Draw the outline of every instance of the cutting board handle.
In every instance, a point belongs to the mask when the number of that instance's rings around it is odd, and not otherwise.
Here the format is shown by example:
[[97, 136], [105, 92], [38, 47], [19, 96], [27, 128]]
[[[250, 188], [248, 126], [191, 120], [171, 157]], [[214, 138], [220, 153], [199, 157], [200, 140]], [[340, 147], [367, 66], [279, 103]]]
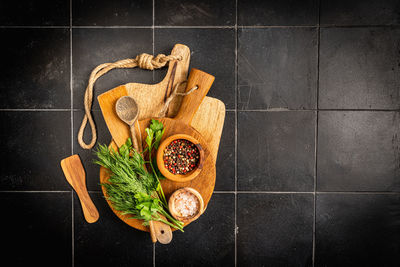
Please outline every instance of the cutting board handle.
[[187, 92], [193, 88], [193, 87], [198, 86], [198, 89], [187, 95], [183, 99], [178, 113], [174, 119], [179, 120], [186, 124], [190, 125], [194, 115], [198, 109], [201, 103], [211, 87], [215, 79], [215, 77], [207, 73], [197, 69], [193, 68], [190, 72], [185, 92]]

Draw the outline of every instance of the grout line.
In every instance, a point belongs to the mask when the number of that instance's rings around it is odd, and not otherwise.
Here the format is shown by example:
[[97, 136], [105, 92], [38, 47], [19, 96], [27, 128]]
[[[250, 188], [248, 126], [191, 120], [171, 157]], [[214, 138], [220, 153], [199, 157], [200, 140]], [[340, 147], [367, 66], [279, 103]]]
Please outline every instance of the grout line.
[[41, 191], [35, 190], [26, 190], [28, 191], [20, 190], [0, 190], [0, 193], [70, 193], [71, 191], [72, 190], [66, 191], [53, 191], [39, 190]]
[[234, 174], [235, 178], [234, 185], [234, 229], [234, 261], [235, 267], [237, 266], [237, 237], [238, 233], [237, 216], [237, 177], [237, 163], [238, 165], [237, 155], [238, 139], [237, 141], [238, 129], [238, 118], [237, 114], [238, 106], [238, 26], [237, 28], [238, 22], [238, 0], [235, 0], [235, 25], [234, 29], [235, 33], [235, 99], [235, 107], [234, 111], [235, 117], [235, 125], [234, 148], [234, 162], [235, 160], [234, 169]]
[[268, 109], [254, 109], [238, 110], [238, 112], [280, 112], [301, 111], [301, 112], [306, 111], [315, 111], [315, 109], [297, 109], [279, 108], [272, 108]]
[[289, 112], [294, 111], [298, 112], [317, 111], [328, 111], [347, 112], [399, 112], [400, 110], [400, 109], [319, 109], [321, 108], [315, 109], [297, 109], [277, 108], [273, 108], [269, 109], [254, 109], [238, 110], [238, 112]]
[[235, 27], [235, 96], [234, 100], [235, 104], [235, 109], [233, 110], [235, 113], [235, 141], [234, 139], [235, 147], [235, 153], [234, 157], [235, 163], [235, 172], [234, 170], [235, 178], [235, 192], [237, 192], [237, 143], [238, 123], [237, 119], [238, 105], [238, 31], [237, 27], [238, 7], [238, 0], [236, 0], [235, 8], [236, 6]]
[[318, 152], [318, 122], [319, 120], [318, 111], [316, 111], [315, 122], [315, 142], [314, 147], [315, 145], [314, 156], [315, 156], [314, 163], [315, 164], [314, 169], [314, 186], [313, 199], [313, 230], [312, 237], [313, 241], [312, 254], [312, 261], [313, 267], [315, 264], [315, 248], [316, 240], [315, 242], [316, 232], [316, 200], [317, 180], [317, 176]]
[[62, 111], [71, 111], [71, 109], [69, 108], [67, 109], [0, 109], [0, 111], [14, 112], [15, 110], [15, 112], [32, 111], [42, 112], [43, 111], [57, 112]]
[[159, 25], [155, 25], [153, 21], [153, 25], [143, 26], [73, 26], [72, 28], [96, 29], [109, 28], [118, 28], [139, 29], [151, 29], [155, 28], [166, 29], [184, 29], [188, 28], [193, 29], [233, 29], [236, 27], [232, 26], [199, 26], [195, 25], [191, 26], [170, 26], [166, 25], [166, 26]]
[[307, 192], [299, 191], [301, 192], [289, 191], [237, 191], [237, 194], [314, 194], [314, 192]]
[[319, 81], [320, 75], [319, 71], [320, 67], [320, 26], [321, 0], [318, 0], [318, 16], [317, 39], [317, 63], [316, 95], [316, 105], [315, 128], [315, 140], [314, 147], [315, 145], [314, 157], [315, 155], [314, 164], [315, 164], [314, 169], [314, 183], [313, 204], [313, 222], [312, 245], [312, 266], [315, 266], [316, 239], [316, 200], [318, 169], [318, 138], [319, 108]]
[[318, 108], [318, 111], [360, 111], [369, 112], [367, 111], [374, 112], [399, 112], [400, 110], [400, 109], [322, 109]]
[[190, 26], [176, 26], [160, 25], [156, 26], [155, 24], [155, 28], [175, 29], [185, 28], [200, 29], [235, 29], [236, 26], [201, 26], [196, 25]]
[[343, 191], [318, 191], [320, 192], [316, 192], [316, 194], [351, 194], [368, 195], [396, 195], [400, 194], [400, 192], [396, 192], [380, 191], [358, 191], [350, 192], [352, 191], [347, 192]]
[[316, 25], [252, 25], [254, 26], [248, 25], [240, 25], [242, 26], [237, 26], [241, 29], [259, 29], [276, 28], [315, 28], [318, 26]]
[[126, 29], [150, 29], [154, 26], [150, 25], [146, 26], [142, 26], [138, 25], [139, 26], [120, 25], [107, 26], [103, 25], [104, 26], [98, 25], [94, 26], [86, 25], [88, 26], [82, 25], [80, 26], [72, 26], [72, 28], [85, 29], [102, 29], [109, 28], [111, 29], [115, 28]]
[[155, 250], [156, 248], [156, 243], [153, 243], [153, 267], [157, 266], [156, 265], [156, 254], [155, 256], [156, 252]]
[[214, 193], [219, 194], [258, 194], [256, 193], [265, 194], [314, 194], [314, 192], [303, 192], [285, 191], [214, 191]]
[[11, 26], [1, 25], [0, 28], [8, 29], [6, 28], [15, 29], [34, 29], [38, 28], [51, 29], [53, 28], [58, 29], [68, 29], [71, 27], [69, 26], [35, 26], [19, 25]]
[[155, 0], [152, 0], [152, 27], [154, 30], [155, 24]]
[[[70, 23], [69, 27], [70, 33], [70, 103], [71, 125], [71, 154], [75, 153], [73, 147], [74, 143], [74, 123], [73, 118], [74, 114], [73, 105], [74, 107], [73, 98], [73, 59], [72, 55], [73, 43], [72, 14], [72, 0], [70, 0], [69, 4], [70, 14]], [[74, 231], [74, 192], [75, 191], [71, 190], [71, 221], [72, 219], [71, 226], [71, 236], [72, 250], [71, 261], [72, 267], [74, 267], [75, 263], [74, 258], [75, 260]]]
[[378, 191], [325, 191], [315, 191], [317, 192], [309, 191], [297, 191], [299, 192], [293, 191], [236, 191], [238, 192], [232, 191], [214, 191], [214, 193], [223, 194], [229, 194], [227, 193], [236, 194], [314, 194], [312, 195], [317, 194], [315, 195], [322, 194], [366, 194], [387, 195], [395, 195], [400, 194], [400, 192]]
[[[27, 108], [29, 109], [0, 109], [0, 111], [7, 111], [7, 112], [11, 111], [22, 112], [26, 111], [29, 112], [33, 111], [40, 112], [54, 112], [67, 111], [71, 111], [71, 108], [65, 109], [31, 109]], [[76, 109], [72, 109], [72, 111], [84, 111], [84, 109], [74, 108]], [[93, 111], [101, 111], [100, 109], [96, 109]]]
[[[203, 25], [205, 26], [193, 25], [188, 26], [186, 25], [179, 26], [161, 25], [154, 25], [155, 28], [176, 29], [182, 28], [203, 29], [210, 29], [214, 28], [219, 29], [235, 29], [235, 27], [242, 29], [257, 29], [280, 28], [343, 28], [372, 28], [370, 27], [383, 28], [388, 27], [392, 28], [396, 28], [400, 27], [399, 25], [384, 24], [386, 25], [319, 25], [321, 26], [315, 25], [231, 25], [233, 26], [227, 25], [226, 26], [222, 25], [218, 26], [214, 25]], [[19, 29], [32, 29], [40, 28], [49, 29], [53, 28], [58, 29], [67, 29], [71, 28], [73, 29], [77, 28], [88, 29], [116, 28], [120, 28], [122, 29], [126, 28], [139, 29], [150, 29], [154, 26], [146, 25], [148, 26], [138, 25], [134, 26], [126, 25], [116, 25], [110, 26], [102, 25], [104, 26], [98, 25], [95, 26], [91, 25], [84, 25], [64, 26], [42, 26], [38, 25], [34, 26], [22, 25], [15, 25], [11, 26], [5, 25], [0, 25], [0, 28]]]
[[38, 28], [48, 29], [52, 28], [61, 29], [71, 29], [69, 28], [78, 29], [99, 29], [110, 28], [131, 29], [152, 29], [153, 27], [158, 28], [164, 28], [168, 29], [173, 28], [179, 29], [180, 28], [202, 28], [206, 29], [211, 28], [234, 29], [236, 27], [234, 26], [199, 26], [195, 25], [191, 26], [169, 26], [167, 25], [163, 26], [161, 25], [157, 26], [153, 24], [154, 25], [142, 26], [139, 25], [137, 26], [122, 25], [104, 26], [99, 25], [93, 26], [93, 25], [69, 26], [23, 26], [25, 25], [12, 26], [0, 25], [0, 28], [20, 29], [29, 28], [37, 29]]
[[[70, 28], [70, 104], [71, 124], [71, 155], [73, 155], [74, 151], [73, 147], [74, 143], [74, 123], [73, 118], [74, 112], [73, 108], [74, 104], [73, 99], [73, 69], [72, 46], [72, 37], [73, 39], [72, 32], [72, 28]], [[70, 6], [70, 12], [72, 12], [71, 8]], [[70, 20], [72, 24], [72, 17]], [[71, 0], [69, 1], [71, 2], [73, 1]], [[70, 4], [72, 7], [72, 3]]]
[[337, 25], [331, 24], [333, 25], [323, 25], [318, 28], [371, 28], [375, 27], [378, 28], [391, 27], [396, 28], [400, 27], [400, 25], [392, 25], [388, 24], [378, 25]]

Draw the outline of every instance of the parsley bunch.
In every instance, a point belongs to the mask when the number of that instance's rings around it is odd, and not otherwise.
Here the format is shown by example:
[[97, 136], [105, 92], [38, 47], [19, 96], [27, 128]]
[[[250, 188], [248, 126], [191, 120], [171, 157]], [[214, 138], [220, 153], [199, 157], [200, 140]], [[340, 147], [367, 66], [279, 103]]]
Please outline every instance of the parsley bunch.
[[[147, 137], [146, 140], [147, 147], [143, 153], [148, 151], [149, 161], [145, 161], [142, 154], [133, 149], [130, 137], [125, 144], [120, 147], [118, 151], [109, 148], [105, 145], [100, 145], [95, 153], [99, 159], [94, 162], [108, 169], [110, 173], [110, 177], [107, 183], [102, 184], [106, 189], [108, 197], [115, 209], [125, 215], [129, 214], [134, 216], [130, 217], [144, 221], [144, 225], [148, 225], [149, 221], [160, 221], [183, 232], [183, 223], [175, 219], [169, 214], [168, 207], [159, 179], [163, 178], [151, 156], [153, 148], [157, 149], [164, 132], [164, 128], [162, 123], [156, 120], [152, 120], [150, 128], [146, 128]], [[152, 170], [151, 174], [145, 167], [145, 163], [149, 163]], [[168, 220], [161, 218], [160, 214], [166, 217]]]

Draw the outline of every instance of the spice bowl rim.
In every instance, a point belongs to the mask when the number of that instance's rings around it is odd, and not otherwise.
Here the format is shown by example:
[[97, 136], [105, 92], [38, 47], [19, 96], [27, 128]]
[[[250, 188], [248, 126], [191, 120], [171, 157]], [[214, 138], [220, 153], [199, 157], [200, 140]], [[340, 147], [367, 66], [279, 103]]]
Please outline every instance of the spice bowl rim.
[[[165, 177], [169, 180], [177, 182], [186, 182], [192, 180], [199, 175], [203, 167], [204, 157], [204, 150], [202, 146], [198, 140], [192, 136], [185, 134], [174, 134], [162, 141], [158, 148], [157, 153], [157, 165], [160, 171], [163, 175]], [[186, 174], [174, 174], [169, 171], [164, 165], [164, 150], [172, 141], [182, 139], [187, 140], [191, 142], [196, 146], [199, 151], [199, 161], [196, 167], [192, 170]]]
[[[188, 223], [193, 221], [197, 219], [203, 214], [204, 210], [204, 201], [201, 195], [198, 191], [193, 188], [189, 187], [184, 187], [176, 190], [172, 193], [169, 199], [168, 203], [168, 207], [172, 216], [176, 219], [181, 221], [185, 223]], [[182, 191], [188, 191], [194, 195], [195, 195], [199, 202], [199, 208], [196, 214], [190, 217], [182, 217], [178, 215], [175, 209], [174, 201], [177, 194]]]

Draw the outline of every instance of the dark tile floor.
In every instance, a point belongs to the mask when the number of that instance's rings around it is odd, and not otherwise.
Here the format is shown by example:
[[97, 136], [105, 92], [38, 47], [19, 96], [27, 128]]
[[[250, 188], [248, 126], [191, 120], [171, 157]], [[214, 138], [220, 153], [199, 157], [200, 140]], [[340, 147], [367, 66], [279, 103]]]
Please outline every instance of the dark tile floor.
[[[400, 108], [400, 0], [351, 0], [263, 1], [259, 0], [189, 1], [166, 0], [140, 1], [94, 1], [72, 0], [40, 1], [0, 1], [0, 32], [3, 63], [0, 68], [0, 118], [2, 143], [0, 177], [0, 198], [3, 202], [2, 239], [7, 245], [1, 256], [6, 261], [13, 260], [12, 266], [323, 266], [400, 266]], [[224, 101], [228, 108], [218, 157], [216, 190], [205, 214], [182, 233], [176, 233], [170, 246], [152, 245], [148, 236], [125, 225], [111, 211], [102, 197], [98, 183], [98, 167], [92, 164], [93, 152], [81, 149], [76, 139], [83, 113], [83, 95], [91, 70], [99, 64], [132, 57], [142, 52], [168, 54], [174, 44], [181, 42], [191, 47], [191, 65], [216, 75], [216, 80], [210, 94]], [[88, 188], [101, 216], [98, 222], [90, 225], [84, 221], [79, 201], [65, 180], [59, 166], [60, 159], [78, 152], [86, 166]], [[129, 82], [155, 83], [165, 75], [165, 69], [154, 72], [135, 69], [113, 71], [97, 81], [95, 88], [96, 96], [118, 85]], [[109, 143], [110, 137], [96, 101], [93, 113], [99, 132], [98, 143]]]

